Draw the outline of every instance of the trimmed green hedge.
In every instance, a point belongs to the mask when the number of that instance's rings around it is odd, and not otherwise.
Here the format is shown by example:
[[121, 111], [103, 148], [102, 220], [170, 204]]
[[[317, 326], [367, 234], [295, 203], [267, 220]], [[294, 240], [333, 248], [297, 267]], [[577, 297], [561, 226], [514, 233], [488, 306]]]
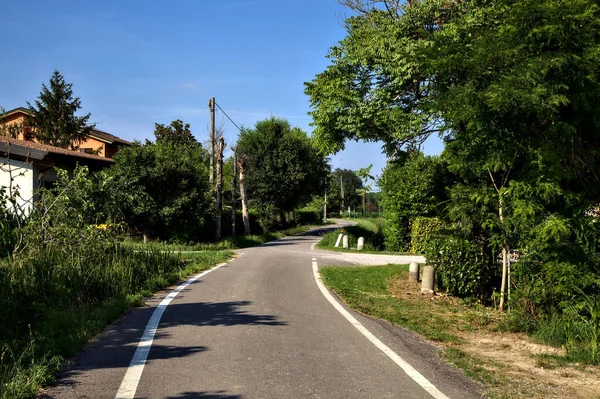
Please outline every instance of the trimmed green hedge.
[[434, 237], [442, 233], [446, 227], [445, 222], [438, 218], [432, 217], [417, 217], [412, 221], [411, 228], [411, 252], [416, 253], [424, 253], [427, 242]]

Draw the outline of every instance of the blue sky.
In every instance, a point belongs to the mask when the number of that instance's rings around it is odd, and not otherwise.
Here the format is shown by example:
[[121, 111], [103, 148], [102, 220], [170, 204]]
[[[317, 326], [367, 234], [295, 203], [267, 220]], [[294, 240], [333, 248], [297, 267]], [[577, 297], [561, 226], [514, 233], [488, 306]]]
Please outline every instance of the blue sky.
[[[0, 106], [11, 109], [35, 100], [55, 69], [59, 69], [82, 102], [82, 112], [90, 112], [98, 128], [129, 140], [153, 139], [154, 123], [168, 124], [176, 118], [188, 123], [198, 140], [206, 141], [209, 120], [207, 101], [212, 96], [238, 125], [253, 126], [257, 121], [273, 115], [287, 118], [291, 124], [311, 133], [308, 98], [304, 94], [304, 83], [326, 68], [328, 49], [346, 35], [340, 21], [349, 11], [334, 0], [191, 0], [157, 1], [141, 0], [89, 2], [85, 1], [8, 1], [4, 0], [0, 30], [3, 47], [0, 63]], [[386, 163], [379, 144], [350, 142], [345, 151], [331, 157], [333, 167], [356, 169], [373, 164], [373, 172], [378, 175]], [[226, 141], [234, 144], [238, 130], [217, 112], [217, 122], [223, 124]], [[427, 153], [440, 153], [442, 144], [436, 140], [425, 148]]]

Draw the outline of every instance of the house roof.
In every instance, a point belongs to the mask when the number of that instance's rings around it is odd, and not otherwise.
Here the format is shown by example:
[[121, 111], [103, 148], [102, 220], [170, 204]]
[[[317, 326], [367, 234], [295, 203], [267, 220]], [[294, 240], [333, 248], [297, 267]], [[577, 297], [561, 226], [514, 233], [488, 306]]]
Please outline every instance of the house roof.
[[35, 142], [21, 140], [8, 137], [0, 137], [0, 152], [23, 156], [38, 160], [43, 160], [48, 154], [55, 154], [77, 158], [82, 158], [111, 163], [115, 162], [113, 159], [86, 153], [48, 145]]
[[[94, 128], [90, 136], [92, 137], [108, 143], [109, 144], [117, 143], [118, 144], [131, 145], [131, 142], [125, 140], [111, 134], [98, 129]], [[15, 113], [23, 113], [27, 115], [31, 116], [31, 112], [29, 109], [22, 107], [17, 108], [13, 109], [4, 113], [5, 117]]]
[[91, 136], [98, 139], [102, 141], [105, 141], [110, 144], [116, 143], [119, 144], [131, 145], [131, 142], [122, 139], [109, 133], [96, 129], [95, 127], [90, 135]]

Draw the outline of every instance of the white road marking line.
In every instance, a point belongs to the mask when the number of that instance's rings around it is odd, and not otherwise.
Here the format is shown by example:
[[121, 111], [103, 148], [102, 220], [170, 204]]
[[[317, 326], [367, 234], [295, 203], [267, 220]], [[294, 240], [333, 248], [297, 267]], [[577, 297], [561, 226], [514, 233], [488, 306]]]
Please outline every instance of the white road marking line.
[[139, 343], [117, 393], [114, 399], [127, 399], [134, 398], [140, 379], [160, 321], [163, 314], [169, 304], [182, 290], [195, 281], [209, 273], [227, 264], [228, 263], [222, 263], [208, 270], [198, 274], [190, 278], [179, 286], [166, 296], [156, 308], [148, 322], [142, 337]]
[[343, 307], [329, 292], [325, 286], [319, 273], [316, 259], [312, 257], [312, 266], [314, 277], [319, 288], [322, 293], [331, 304], [356, 328], [370, 341], [383, 352], [400, 367], [411, 378], [433, 397], [437, 399], [450, 399], [440, 391], [428, 380], [407, 362], [376, 337]]
[[318, 242], [318, 241], [314, 243], [313, 243], [310, 248], [312, 249], [310, 250], [314, 250], [316, 245]]

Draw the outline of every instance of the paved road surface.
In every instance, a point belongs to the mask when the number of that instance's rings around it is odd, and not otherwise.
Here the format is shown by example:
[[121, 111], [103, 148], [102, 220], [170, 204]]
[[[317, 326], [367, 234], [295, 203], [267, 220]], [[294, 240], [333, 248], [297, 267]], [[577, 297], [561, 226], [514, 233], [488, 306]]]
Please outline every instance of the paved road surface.
[[[311, 250], [311, 245], [320, 239], [316, 232], [290, 237], [254, 248], [243, 250], [239, 258], [195, 281], [174, 298], [163, 314], [135, 394], [135, 398], [210, 398], [214, 399], [259, 398], [432, 398], [429, 394], [336, 310], [320, 291], [313, 275], [312, 259], [316, 258], [319, 265], [333, 264], [332, 259], [321, 251]], [[152, 298], [149, 307], [131, 310], [74, 359], [71, 368], [63, 372], [57, 386], [48, 389], [42, 396], [61, 398], [115, 398], [148, 321], [161, 298]], [[433, 347], [406, 330], [349, 311], [353, 316], [376, 337], [421, 374], [447, 397], [465, 399], [482, 397], [480, 387], [438, 358]], [[344, 263], [342, 259], [335, 259], [335, 263]]]

